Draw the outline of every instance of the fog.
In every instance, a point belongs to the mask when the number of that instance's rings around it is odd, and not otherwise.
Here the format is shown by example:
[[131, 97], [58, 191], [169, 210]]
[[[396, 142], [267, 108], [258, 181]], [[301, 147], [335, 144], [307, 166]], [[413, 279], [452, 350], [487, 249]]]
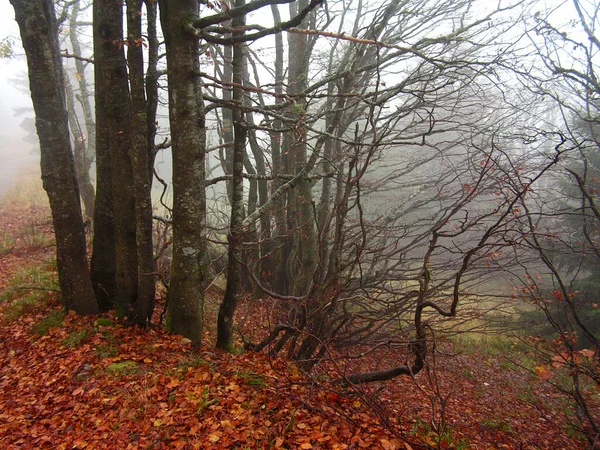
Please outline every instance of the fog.
[[[9, 59], [0, 59], [0, 198], [18, 174], [32, 167], [39, 171], [39, 154], [34, 151], [34, 144], [24, 141], [28, 133], [19, 126], [26, 115], [15, 116], [15, 109], [24, 108], [32, 108], [28, 93], [19, 89], [12, 80], [26, 78], [26, 62], [18, 37], [18, 28], [14, 18], [14, 13], [8, 3], [1, 2], [0, 7], [0, 39], [9, 36], [14, 38], [14, 47], [15, 55]], [[33, 117], [33, 111], [28, 115]]]

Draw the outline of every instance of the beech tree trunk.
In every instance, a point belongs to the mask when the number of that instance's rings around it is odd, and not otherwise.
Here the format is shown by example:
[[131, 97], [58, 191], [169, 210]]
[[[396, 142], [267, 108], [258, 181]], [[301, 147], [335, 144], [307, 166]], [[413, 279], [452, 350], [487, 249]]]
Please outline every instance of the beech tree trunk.
[[[264, 270], [273, 290], [280, 293], [287, 294], [287, 279], [285, 271], [288, 242], [287, 235], [285, 213], [286, 195], [276, 200], [273, 207], [274, 211], [275, 228], [272, 234], [274, 251], [267, 259]], [[275, 119], [270, 134], [273, 173], [276, 177], [272, 184], [271, 196], [285, 183], [276, 176], [286, 172], [286, 157], [282, 150], [282, 134], [283, 122], [279, 119]], [[274, 103], [278, 105], [282, 103], [284, 76], [284, 47], [282, 33], [275, 33], [275, 60], [274, 64], [275, 74], [275, 80], [274, 91], [277, 95]], [[277, 4], [271, 6], [274, 22], [279, 25], [281, 20]]]
[[[73, 118], [77, 119], [75, 112], [75, 100], [77, 99], [83, 111], [83, 123], [75, 122], [71, 124], [71, 115], [69, 119], [72, 133], [76, 128], [74, 150], [75, 166], [80, 192], [85, 214], [89, 219], [93, 219], [95, 198], [95, 191], [89, 175], [95, 152], [95, 126], [91, 108], [87, 81], [85, 75], [85, 66], [82, 60], [76, 58], [74, 61], [76, 70], [79, 75], [77, 83], [79, 90], [78, 95], [73, 95], [72, 90], [68, 92], [67, 101], [68, 110], [73, 113]], [[69, 18], [69, 38], [74, 54], [81, 57], [82, 53], [77, 31], [80, 8], [79, 2], [74, 2]]]
[[127, 20], [128, 40], [127, 55], [131, 95], [132, 120], [130, 157], [133, 171], [133, 182], [135, 202], [135, 214], [137, 257], [137, 295], [132, 313], [132, 320], [142, 326], [149, 325], [154, 307], [155, 285], [155, 267], [153, 255], [152, 234], [152, 210], [151, 189], [152, 183], [151, 150], [148, 145], [149, 139], [147, 135], [148, 129], [144, 80], [144, 67], [142, 47], [142, 29], [141, 18], [142, 0], [127, 0]]
[[[311, 182], [306, 180], [300, 180], [295, 191], [290, 191], [289, 198], [288, 220], [289, 232], [293, 237], [291, 255], [288, 255], [288, 266], [287, 270], [292, 293], [296, 295], [304, 295], [309, 290], [316, 266], [317, 256], [312, 197], [312, 189]], [[288, 35], [289, 47], [288, 87], [286, 92], [291, 96], [297, 98], [297, 102], [292, 109], [290, 116], [296, 123], [296, 129], [285, 134], [284, 142], [290, 158], [290, 172], [295, 174], [301, 171], [307, 162], [307, 129], [303, 122], [307, 105], [305, 99], [298, 97], [307, 87], [309, 60], [312, 50], [308, 35], [292, 33]], [[308, 6], [308, 0], [300, 0], [290, 4], [290, 16], [293, 16]], [[297, 28], [308, 28], [308, 18]]]
[[104, 312], [114, 307], [116, 288], [116, 229], [113, 208], [113, 192], [108, 120], [106, 112], [106, 101], [105, 97], [106, 85], [103, 66], [103, 36], [102, 25], [104, 21], [102, 2], [93, 2], [94, 66], [95, 94], [96, 138], [95, 144], [96, 154], [96, 196], [93, 225], [93, 250], [91, 262], [91, 274], [93, 286], [100, 307]]
[[200, 70], [198, 54], [198, 39], [192, 28], [192, 22], [198, 15], [198, 2], [185, 0], [161, 0], [159, 4], [161, 21], [166, 46], [169, 93], [169, 114], [171, 131], [173, 162], [173, 252], [168, 302], [167, 325], [173, 331], [191, 339], [194, 344], [200, 344], [202, 337], [204, 292], [206, 268], [205, 256], [206, 246], [205, 159], [205, 117], [201, 86], [198, 74]]
[[[234, 138], [232, 165], [233, 174], [231, 186], [231, 211], [229, 236], [227, 282], [225, 294], [219, 309], [217, 329], [217, 347], [231, 350], [233, 339], [233, 318], [242, 289], [241, 268], [241, 247], [243, 236], [242, 222], [244, 217], [243, 167], [245, 155], [246, 127], [242, 110], [243, 98], [243, 91], [241, 86], [243, 82], [244, 52], [244, 43], [238, 43], [233, 45], [232, 78], [234, 84], [233, 93], [233, 102], [235, 106], [230, 113], [233, 124]], [[245, 24], [244, 15], [234, 18], [232, 25], [241, 29]], [[244, 0], [236, 0], [235, 7], [243, 6]], [[240, 33], [233, 33], [234, 37]]]
[[115, 305], [119, 314], [129, 316], [137, 298], [138, 284], [138, 270], [136, 237], [135, 204], [133, 172], [130, 156], [132, 141], [132, 119], [127, 67], [124, 51], [123, 34], [123, 12], [122, 3], [117, 0], [104, 0], [100, 2], [94, 2], [94, 8], [98, 8], [94, 25], [98, 32], [95, 38], [100, 39], [97, 57], [101, 58], [104, 88], [104, 111], [107, 117], [110, 151], [113, 208], [116, 239]]
[[83, 222], [69, 134], [64, 88], [64, 79], [59, 49], [53, 4], [51, 0], [11, 0], [13, 5], [28, 63], [31, 96], [36, 116], [36, 128], [40, 140], [42, 181], [49, 198], [57, 246], [57, 265], [63, 304], [66, 309], [72, 309], [81, 314], [93, 314], [99, 311], [88, 270]]
[[73, 91], [73, 87], [67, 79], [65, 84], [66, 92], [66, 101], [70, 131], [73, 137], [73, 154], [77, 181], [83, 206], [84, 214], [88, 219], [92, 219], [93, 215], [95, 194], [89, 175], [90, 166], [86, 156], [86, 137], [77, 116], [75, 109], [75, 97]]

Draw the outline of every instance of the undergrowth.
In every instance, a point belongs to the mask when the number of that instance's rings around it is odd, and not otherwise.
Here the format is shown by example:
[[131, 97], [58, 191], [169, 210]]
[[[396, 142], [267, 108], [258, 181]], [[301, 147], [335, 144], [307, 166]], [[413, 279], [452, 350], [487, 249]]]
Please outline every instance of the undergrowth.
[[55, 260], [48, 260], [17, 268], [9, 281], [7, 286], [0, 295], [0, 304], [6, 303], [3, 318], [8, 321], [13, 321], [26, 314], [48, 305], [53, 298], [53, 294], [58, 293], [58, 283]]
[[49, 204], [47, 194], [43, 189], [42, 182], [38, 168], [32, 168], [17, 176], [15, 180], [2, 196], [0, 203], [7, 208], [17, 208], [21, 210], [25, 207], [49, 208]]
[[47, 316], [35, 324], [33, 328], [33, 332], [41, 336], [46, 335], [50, 329], [55, 328], [61, 327], [64, 319], [65, 315], [64, 311], [53, 311]]
[[82, 330], [77, 330], [70, 333], [62, 342], [64, 346], [72, 349], [80, 347], [84, 343], [88, 341], [90, 337], [90, 335], [87, 329], [80, 329]]

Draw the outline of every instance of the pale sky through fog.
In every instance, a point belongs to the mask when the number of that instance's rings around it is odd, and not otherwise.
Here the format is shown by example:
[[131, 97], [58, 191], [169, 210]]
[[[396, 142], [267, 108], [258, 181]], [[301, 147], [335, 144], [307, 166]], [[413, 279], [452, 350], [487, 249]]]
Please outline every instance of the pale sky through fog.
[[14, 19], [14, 12], [8, 0], [0, 0], [0, 39], [9, 36], [14, 37], [15, 56], [10, 59], [0, 59], [0, 196], [13, 180], [14, 176], [18, 174], [26, 167], [39, 167], [39, 154], [31, 154], [32, 144], [22, 140], [26, 134], [19, 125], [25, 116], [14, 117], [14, 108], [31, 107], [31, 101], [27, 93], [19, 91], [9, 80], [16, 78], [26, 78], [26, 61], [18, 37], [18, 27]]
[[[23, 88], [18, 89], [10, 79], [20, 78], [25, 82], [23, 86], [27, 86], [27, 68], [24, 53], [20, 45], [18, 27], [14, 19], [14, 11], [8, 0], [0, 0], [0, 39], [9, 36], [13, 38], [15, 54], [11, 59], [0, 59], [0, 197], [15, 176], [26, 167], [38, 168], [39, 164], [39, 157], [38, 153], [32, 154], [32, 144], [22, 139], [26, 134], [19, 125], [26, 116], [22, 115], [15, 117], [14, 108], [32, 107], [28, 92], [24, 92]], [[554, 4], [564, 4], [564, 0], [539, 0], [540, 8]], [[161, 117], [161, 126], [162, 130], [167, 130], [166, 117]], [[165, 160], [169, 155], [160, 153], [158, 162]], [[281, 11], [285, 16], [287, 8], [283, 7]], [[559, 13], [564, 14], [565, 10], [563, 6]], [[162, 115], [167, 115], [163, 110]], [[169, 164], [163, 164], [166, 168]], [[33, 116], [33, 112], [28, 115]], [[168, 179], [170, 174], [166, 174]]]

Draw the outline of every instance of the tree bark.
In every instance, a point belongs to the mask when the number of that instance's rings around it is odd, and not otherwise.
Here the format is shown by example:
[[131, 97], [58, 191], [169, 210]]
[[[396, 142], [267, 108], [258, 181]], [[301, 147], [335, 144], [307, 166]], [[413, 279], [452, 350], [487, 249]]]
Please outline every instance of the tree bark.
[[[222, 132], [223, 138], [223, 142], [226, 146], [224, 152], [225, 160], [221, 159], [221, 167], [226, 175], [233, 175], [233, 151], [234, 134], [233, 119], [233, 112], [231, 107], [225, 107], [222, 111], [223, 128]], [[231, 84], [233, 80], [233, 49], [231, 44], [223, 47], [223, 82]], [[227, 198], [230, 204], [233, 205], [233, 180], [226, 180], [226, 186]], [[225, 103], [231, 103], [232, 99], [232, 92], [228, 87], [222, 90], [222, 98]]]
[[[85, 75], [85, 67], [82, 60], [75, 58], [75, 67], [78, 74], [78, 80], [79, 94], [75, 97], [72, 92], [68, 94], [67, 103], [69, 110], [73, 111], [74, 118], [76, 118], [75, 109], [75, 98], [77, 98], [82, 108], [84, 123], [71, 123], [71, 131], [76, 127], [78, 131], [75, 135], [75, 165], [81, 197], [84, 207], [85, 214], [89, 219], [93, 219], [95, 198], [94, 188], [89, 175], [91, 166], [94, 160], [95, 128], [89, 97], [88, 86]], [[82, 56], [81, 47], [79, 43], [77, 32], [77, 20], [79, 16], [80, 7], [79, 2], [74, 2], [69, 19], [69, 37], [74, 55]], [[72, 107], [70, 103], [69, 98], [72, 98]]]
[[151, 176], [152, 176], [155, 158], [157, 151], [155, 143], [157, 128], [158, 87], [158, 82], [159, 74], [157, 69], [159, 44], [157, 29], [157, 15], [158, 11], [157, 4], [157, 0], [144, 0], [146, 5], [147, 19], [148, 55], [148, 61], [145, 80], [146, 86], [146, 109], [147, 131], [147, 142], [150, 159], [149, 163]]
[[[272, 235], [275, 249], [267, 261], [265, 269], [273, 290], [283, 294], [287, 294], [287, 279], [285, 271], [288, 241], [287, 237], [285, 208], [287, 195], [276, 199], [273, 205], [275, 224], [275, 229]], [[272, 160], [272, 169], [275, 176], [286, 172], [286, 157], [282, 150], [282, 132], [283, 122], [279, 119], [274, 119], [272, 126], [274, 131], [270, 131], [270, 137]], [[276, 95], [274, 104], [278, 105], [282, 103], [284, 76], [284, 47], [282, 33], [276, 33], [275, 38], [275, 82], [274, 91]], [[281, 19], [277, 5], [271, 5], [272, 12], [275, 25], [280, 25]], [[284, 183], [280, 178], [274, 178], [271, 195], [275, 194]]]
[[[288, 257], [288, 275], [293, 295], [303, 295], [308, 291], [315, 271], [317, 257], [311, 182], [306, 180], [299, 180], [297, 189], [290, 192], [288, 215], [289, 233], [293, 236], [292, 257]], [[296, 122], [294, 131], [287, 132], [284, 139], [286, 150], [290, 158], [290, 173], [298, 173], [307, 163], [307, 130], [303, 123], [307, 105], [306, 101], [298, 96], [307, 89], [309, 59], [311, 48], [307, 35], [293, 33], [288, 36], [289, 42], [288, 94], [297, 100], [289, 115]], [[290, 18], [308, 6], [308, 0], [300, 0], [290, 4]], [[306, 18], [298, 28], [308, 28], [308, 22]]]
[[138, 269], [136, 237], [135, 204], [132, 163], [130, 157], [132, 141], [132, 119], [126, 59], [124, 53], [123, 30], [123, 12], [122, 3], [117, 0], [104, 0], [100, 2], [94, 2], [94, 7], [99, 9], [94, 26], [98, 29], [99, 47], [103, 73], [105, 110], [108, 120], [111, 172], [116, 241], [115, 305], [118, 313], [128, 317], [137, 298], [138, 280], [137, 273]]
[[[234, 84], [233, 93], [233, 102], [236, 106], [231, 110], [231, 117], [233, 124], [234, 137], [233, 154], [233, 174], [231, 186], [231, 209], [228, 256], [227, 284], [225, 294], [219, 309], [217, 329], [217, 347], [232, 351], [233, 333], [233, 318], [242, 289], [241, 270], [241, 246], [243, 235], [242, 223], [244, 216], [243, 169], [245, 155], [246, 127], [241, 107], [243, 103], [243, 92], [242, 87], [244, 71], [244, 43], [234, 44], [232, 66], [232, 79]], [[244, 16], [240, 16], [233, 19], [232, 27], [241, 29], [245, 24]], [[236, 0], [235, 7], [244, 5], [244, 0]], [[240, 33], [233, 33], [234, 37]]]
[[104, 72], [103, 32], [102, 28], [104, 20], [103, 2], [93, 2], [93, 21], [95, 100], [96, 132], [95, 148], [96, 152], [96, 196], [93, 225], [93, 250], [91, 262], [91, 272], [92, 282], [100, 308], [104, 311], [114, 308], [116, 291], [116, 229], [113, 204], [112, 168], [110, 151], [108, 117], [106, 111], [106, 102], [105, 93], [107, 89]]
[[131, 95], [131, 104], [132, 116], [130, 156], [133, 172], [133, 182], [135, 202], [135, 215], [137, 262], [137, 297], [133, 306], [132, 318], [135, 323], [144, 326], [150, 323], [154, 307], [156, 274], [153, 252], [151, 186], [152, 188], [151, 154], [148, 145], [149, 140], [144, 79], [144, 72], [142, 26], [141, 16], [142, 0], [127, 0], [127, 22], [128, 38], [127, 57]]
[[81, 314], [92, 314], [99, 311], [87, 267], [85, 237], [80, 202], [69, 135], [64, 89], [64, 79], [52, 0], [11, 0], [13, 5], [27, 59], [31, 94], [36, 116], [36, 128], [40, 140], [42, 181], [49, 198], [57, 246], [57, 265], [63, 304], [66, 309], [72, 309]]
[[188, 338], [195, 344], [200, 344], [202, 337], [204, 292], [206, 268], [205, 256], [206, 246], [206, 209], [204, 184], [205, 178], [205, 117], [201, 86], [197, 75], [199, 71], [198, 40], [190, 24], [198, 16], [198, 2], [183, 0], [161, 0], [159, 4], [162, 27], [166, 45], [169, 92], [169, 105], [173, 160], [173, 253], [168, 301], [167, 324], [171, 330]]
[[75, 106], [75, 99], [72, 85], [67, 79], [65, 84], [66, 90], [66, 100], [70, 130], [73, 136], [73, 148], [75, 169], [77, 181], [85, 216], [91, 220], [93, 216], [95, 196], [94, 189], [90, 179], [89, 172], [90, 167], [86, 155], [86, 138], [76, 113]]

